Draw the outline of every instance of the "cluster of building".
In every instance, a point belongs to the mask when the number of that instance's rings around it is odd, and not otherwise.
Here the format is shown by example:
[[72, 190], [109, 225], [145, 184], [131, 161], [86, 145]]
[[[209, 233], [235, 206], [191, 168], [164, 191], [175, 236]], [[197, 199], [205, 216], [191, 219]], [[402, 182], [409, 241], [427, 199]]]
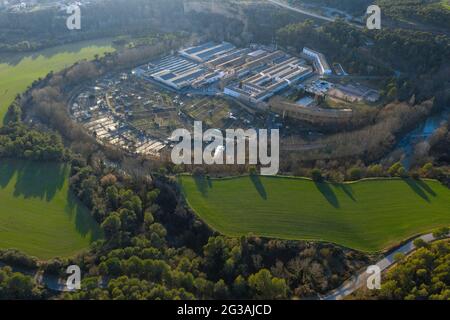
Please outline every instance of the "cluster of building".
[[160, 158], [162, 150], [166, 148], [166, 143], [153, 138], [146, 134], [138, 131], [132, 127], [125, 121], [124, 117], [116, 113], [113, 108], [109, 105], [108, 100], [112, 97], [100, 97], [95, 94], [96, 88], [92, 88], [92, 90], [83, 92], [76, 96], [70, 107], [71, 114], [76, 120], [82, 124], [85, 129], [101, 143], [117, 146], [131, 153], [155, 157]]
[[247, 100], [252, 103], [258, 103], [264, 101], [290, 86], [295, 84], [313, 74], [312, 68], [304, 64], [303, 60], [289, 55], [279, 50], [273, 52], [269, 52], [262, 50], [252, 53], [254, 58], [244, 64], [242, 67], [247, 75], [239, 79], [239, 83], [234, 83], [224, 88], [224, 93], [231, 96]]
[[380, 95], [378, 91], [359, 85], [360, 86], [350, 85], [338, 85], [340, 84], [334, 86], [331, 90], [328, 91], [328, 95], [332, 97], [347, 101], [352, 103], [357, 102], [365, 101], [374, 103], [380, 99]]
[[[208, 42], [203, 44], [179, 50], [176, 54], [169, 55], [136, 68], [131, 72], [132, 76], [125, 74], [111, 78], [105, 77], [97, 81], [95, 86], [84, 91], [71, 102], [71, 114], [100, 142], [118, 146], [133, 154], [159, 157], [165, 157], [172, 146], [169, 136], [172, 128], [181, 127], [196, 120], [202, 121], [215, 128], [230, 128], [237, 124], [241, 127], [252, 127], [256, 118], [251, 115], [256, 109], [273, 111], [277, 114], [265, 123], [274, 128], [283, 126], [275, 120], [282, 115], [305, 121], [335, 124], [348, 122], [353, 115], [352, 109], [329, 109], [321, 104], [326, 96], [334, 97], [350, 102], [365, 101], [375, 101], [380, 97], [377, 91], [360, 86], [335, 84], [323, 78], [333, 73], [324, 55], [305, 47], [298, 58], [274, 47], [253, 45], [248, 48], [238, 48], [227, 42], [218, 43]], [[194, 96], [215, 94], [231, 96], [243, 111], [238, 111], [213, 99], [195, 100]], [[154, 90], [154, 84], [178, 93], [161, 95], [160, 90]], [[305, 89], [302, 94], [298, 96], [298, 89]], [[286, 97], [293, 97], [297, 101], [291, 101]]]
[[212, 69], [205, 63], [222, 55], [232, 55], [236, 48], [232, 44], [225, 42], [218, 44], [211, 42], [207, 43], [199, 46], [180, 50], [178, 55], [174, 55], [168, 56], [156, 61], [150, 62], [148, 65], [142, 66], [134, 70], [135, 74], [142, 76], [148, 79], [153, 79], [166, 86], [179, 91], [185, 91], [191, 88], [197, 89], [211, 84], [221, 79], [225, 74], [219, 69]]
[[334, 84], [330, 82], [323, 80], [317, 80], [310, 83], [304, 87], [305, 91], [315, 96], [325, 96], [334, 86]]
[[[165, 86], [183, 92], [211, 86], [221, 80], [224, 94], [238, 98], [253, 103], [263, 102], [284, 89], [295, 84], [313, 74], [314, 70], [304, 59], [294, 57], [283, 51], [272, 48], [260, 46], [254, 46], [250, 48], [237, 48], [232, 44], [225, 42], [219, 43], [209, 42], [200, 45], [180, 50], [177, 55], [172, 55], [150, 63], [134, 70], [135, 74], [156, 81]], [[319, 53], [316, 67], [319, 73], [327, 75], [329, 67], [323, 55]]]
[[323, 80], [318, 80], [312, 82], [305, 87], [305, 91], [316, 96], [327, 96], [339, 99], [347, 102], [354, 103], [365, 101], [370, 103], [374, 103], [380, 99], [380, 93], [376, 90], [369, 88], [359, 84], [345, 84], [347, 85], [333, 83]]
[[272, 110], [283, 115], [283, 118], [287, 116], [291, 118], [312, 123], [333, 124], [347, 123], [352, 118], [353, 114], [352, 109], [327, 109], [319, 107], [310, 107], [315, 102], [308, 97], [305, 97], [296, 102], [292, 102], [288, 100], [276, 97], [271, 106]]
[[82, 6], [90, 4], [90, 0], [80, 0], [76, 1], [70, 0], [57, 0], [53, 1], [51, 0], [47, 1], [31, 0], [0, 0], [0, 10], [4, 9], [13, 12], [19, 12], [34, 11], [46, 9], [57, 9], [65, 13], [68, 7], [72, 5]]

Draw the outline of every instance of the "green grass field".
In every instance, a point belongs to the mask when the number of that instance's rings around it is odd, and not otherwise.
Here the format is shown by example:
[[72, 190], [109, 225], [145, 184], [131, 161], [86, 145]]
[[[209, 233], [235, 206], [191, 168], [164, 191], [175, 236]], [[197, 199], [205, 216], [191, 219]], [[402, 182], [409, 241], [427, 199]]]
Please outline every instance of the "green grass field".
[[4, 117], [8, 107], [12, 102], [16, 95], [24, 91], [35, 80], [46, 75], [51, 71], [55, 72], [63, 69], [71, 65], [77, 61], [85, 59], [93, 59], [96, 54], [101, 55], [106, 52], [110, 52], [114, 50], [111, 46], [109, 41], [89, 41], [66, 45], [44, 50], [34, 53], [26, 55], [20, 55], [16, 54], [6, 57], [0, 57], [0, 126], [2, 125]]
[[0, 159], [0, 249], [14, 248], [42, 259], [47, 259], [59, 256], [64, 257], [73, 255], [87, 248], [92, 241], [101, 237], [101, 232], [99, 227], [90, 215], [89, 211], [69, 192], [68, 182], [69, 166], [55, 163], [33, 162]]
[[228, 236], [238, 236], [250, 233], [261, 236], [297, 240], [316, 240], [336, 243], [351, 248], [368, 252], [374, 252], [386, 249], [416, 234], [425, 232], [437, 227], [450, 224], [450, 190], [436, 181], [420, 181], [396, 179], [386, 180], [366, 180], [354, 183], [342, 184], [318, 183], [305, 179], [274, 177], [244, 177], [225, 179], [202, 179], [189, 176], [180, 176], [179, 181], [188, 203], [206, 223], [216, 230]]
[[450, 10], [450, 0], [442, 0], [441, 3], [442, 7], [447, 10]]

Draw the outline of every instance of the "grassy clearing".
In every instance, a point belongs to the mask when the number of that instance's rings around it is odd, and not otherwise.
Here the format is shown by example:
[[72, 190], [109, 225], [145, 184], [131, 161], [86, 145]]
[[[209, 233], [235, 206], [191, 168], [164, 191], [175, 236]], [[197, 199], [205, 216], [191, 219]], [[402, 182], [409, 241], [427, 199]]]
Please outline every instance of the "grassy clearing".
[[447, 10], [450, 10], [450, 0], [442, 0], [441, 3], [442, 7]]
[[101, 237], [101, 232], [99, 227], [90, 215], [89, 211], [69, 192], [69, 167], [58, 163], [31, 162], [14, 160], [0, 160], [0, 249], [14, 248], [42, 259], [49, 259], [57, 256], [64, 257], [73, 255], [88, 247], [91, 242]]
[[115, 51], [107, 41], [87, 41], [74, 44], [61, 46], [26, 55], [21, 55], [17, 54], [4, 57], [0, 57], [0, 126], [3, 122], [8, 107], [12, 102], [16, 95], [24, 91], [35, 80], [46, 75], [51, 71], [55, 72], [63, 69], [71, 65], [77, 61], [85, 59], [92, 59], [96, 54], [101, 55], [107, 52]]
[[181, 176], [179, 180], [188, 203], [211, 227], [228, 236], [239, 236], [251, 233], [261, 236], [286, 239], [327, 241], [363, 251], [372, 252], [380, 251], [416, 234], [444, 225], [450, 225], [450, 190], [436, 181], [420, 181], [396, 179], [374, 180], [366, 180], [355, 183], [345, 184], [316, 183], [306, 179], [274, 177], [243, 177], [217, 180], [195, 179], [190, 176]]

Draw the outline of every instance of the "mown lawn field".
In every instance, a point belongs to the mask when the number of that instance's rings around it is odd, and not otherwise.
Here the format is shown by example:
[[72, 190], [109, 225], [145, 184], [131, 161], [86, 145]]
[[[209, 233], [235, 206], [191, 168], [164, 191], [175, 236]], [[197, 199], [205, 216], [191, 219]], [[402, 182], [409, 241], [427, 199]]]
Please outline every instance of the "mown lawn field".
[[67, 45], [60, 46], [25, 55], [16, 54], [5, 57], [0, 57], [0, 127], [2, 124], [8, 107], [12, 102], [16, 95], [24, 91], [33, 81], [45, 76], [51, 71], [57, 72], [67, 67], [80, 60], [87, 59], [93, 59], [96, 54], [101, 56], [106, 52], [110, 52], [114, 50], [109, 41], [88, 41]]
[[243, 177], [223, 179], [194, 178], [190, 176], [180, 176], [179, 181], [186, 199], [189, 204], [200, 217], [214, 229], [227, 236], [239, 236], [251, 233], [260, 236], [286, 239], [327, 241], [362, 251], [371, 252], [382, 251], [414, 235], [428, 231], [439, 226], [450, 225], [450, 190], [436, 181], [429, 180], [423, 181], [396, 179], [363, 180], [359, 182], [344, 184], [316, 183], [308, 179], [281, 177]]
[[71, 256], [89, 247], [90, 243], [102, 236], [100, 229], [88, 211], [75, 197], [69, 190], [69, 183], [68, 179], [70, 168], [65, 165], [54, 163], [34, 162], [0, 159], [0, 249], [17, 249], [41, 259], [47, 259], [55, 257], [66, 257]]

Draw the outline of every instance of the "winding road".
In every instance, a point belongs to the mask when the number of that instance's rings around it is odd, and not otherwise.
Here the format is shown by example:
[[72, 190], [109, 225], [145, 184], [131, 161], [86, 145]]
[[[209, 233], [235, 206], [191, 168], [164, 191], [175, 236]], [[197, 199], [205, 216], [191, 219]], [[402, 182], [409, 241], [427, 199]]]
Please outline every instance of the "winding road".
[[[393, 20], [388, 18], [384, 18], [382, 24], [387, 27], [391, 28], [395, 28], [408, 29], [425, 32], [429, 32], [435, 34], [444, 34], [450, 37], [450, 32], [445, 29], [422, 24], [416, 21], [397, 20]], [[331, 22], [335, 21], [337, 19], [332, 18], [312, 12], [307, 10], [292, 6], [286, 3], [281, 0], [265, 0], [274, 5], [299, 13], [318, 19]], [[346, 22], [351, 25], [360, 29], [366, 28], [365, 26], [355, 23], [349, 21], [345, 19]], [[334, 9], [336, 8], [321, 7], [327, 9]]]
[[[275, 0], [266, 0], [269, 2], [273, 4], [274, 5], [279, 6], [286, 9], [312, 17], [318, 19], [330, 22], [334, 22], [337, 18], [332, 18], [322, 15], [309, 11], [295, 7], [283, 2]], [[364, 27], [358, 24], [345, 20], [350, 25], [360, 29], [363, 29]]]
[[[332, 291], [326, 295], [319, 298], [322, 300], [341, 300], [367, 284], [367, 280], [370, 275], [364, 270], [343, 283], [340, 287]], [[396, 254], [401, 253], [407, 255], [411, 253], [416, 250], [416, 246], [414, 245], [414, 241], [419, 238], [423, 240], [427, 243], [430, 243], [436, 240], [438, 240], [430, 233], [421, 236], [413, 239], [393, 251], [384, 258], [375, 264], [383, 271], [384, 271], [396, 263], [394, 258]], [[446, 238], [450, 237], [448, 234]]]
[[275, 5], [282, 7], [286, 9], [300, 13], [319, 19], [331, 22], [333, 22], [336, 20], [332, 18], [331, 18], [321, 15], [308, 11], [295, 7], [289, 5], [280, 1], [272, 0], [266, 0], [269, 2]]

